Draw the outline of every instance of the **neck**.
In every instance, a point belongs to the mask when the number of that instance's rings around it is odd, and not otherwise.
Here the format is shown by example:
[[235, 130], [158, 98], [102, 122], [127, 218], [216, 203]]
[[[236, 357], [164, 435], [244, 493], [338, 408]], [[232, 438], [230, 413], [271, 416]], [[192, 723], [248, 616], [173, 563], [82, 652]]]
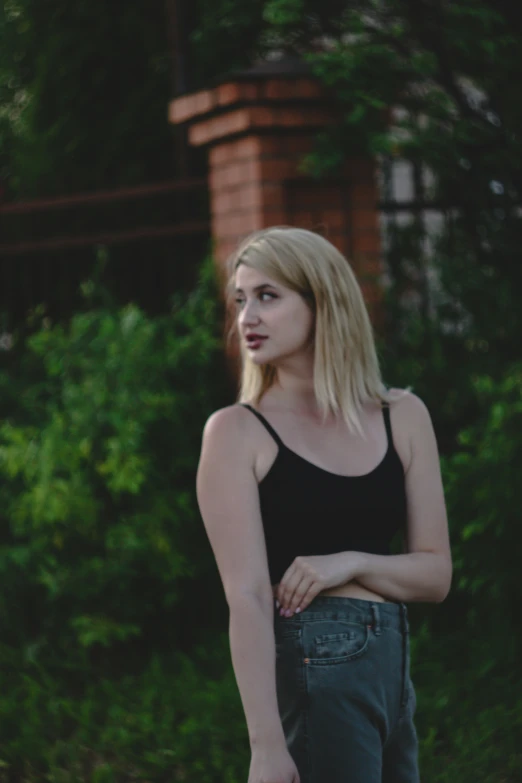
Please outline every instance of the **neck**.
[[315, 394], [313, 374], [313, 357], [305, 362], [301, 363], [299, 367], [278, 367], [275, 383], [272, 387], [270, 396], [272, 401], [297, 411], [317, 415], [319, 411]]

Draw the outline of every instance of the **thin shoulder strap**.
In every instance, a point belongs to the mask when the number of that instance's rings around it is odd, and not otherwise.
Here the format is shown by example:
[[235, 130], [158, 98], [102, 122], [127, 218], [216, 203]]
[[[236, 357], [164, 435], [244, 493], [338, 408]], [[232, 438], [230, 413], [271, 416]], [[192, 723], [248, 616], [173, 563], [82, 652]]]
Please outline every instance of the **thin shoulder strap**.
[[279, 446], [284, 448], [284, 445], [281, 439], [277, 433], [274, 429], [261, 413], [256, 410], [250, 405], [246, 403], [238, 403], [248, 409], [254, 414], [263, 425], [273, 438]]
[[387, 436], [389, 446], [393, 445], [393, 437], [391, 425], [390, 412], [390, 408], [389, 403], [383, 402], [382, 404], [383, 414]]

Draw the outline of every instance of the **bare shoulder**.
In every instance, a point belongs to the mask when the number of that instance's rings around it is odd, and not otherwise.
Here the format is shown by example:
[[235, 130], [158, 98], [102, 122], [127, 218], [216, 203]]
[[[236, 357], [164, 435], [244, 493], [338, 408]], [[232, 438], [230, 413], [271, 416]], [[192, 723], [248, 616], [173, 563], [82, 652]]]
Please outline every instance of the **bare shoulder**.
[[426, 405], [420, 397], [407, 389], [391, 389], [389, 393], [390, 415], [394, 437], [400, 455], [406, 468], [410, 467], [414, 453], [427, 443], [435, 444], [435, 437], [431, 417]]
[[240, 445], [241, 443], [245, 444], [249, 442], [249, 438], [252, 415], [240, 405], [234, 404], [215, 411], [210, 415], [205, 424], [203, 432], [203, 437], [204, 443], [220, 444], [227, 445], [235, 444]]
[[430, 415], [427, 407], [421, 398], [407, 389], [396, 389], [394, 388], [389, 390], [389, 397], [390, 407], [393, 412], [396, 419], [401, 419], [406, 423], [413, 420], [417, 424], [422, 421], [431, 421]]

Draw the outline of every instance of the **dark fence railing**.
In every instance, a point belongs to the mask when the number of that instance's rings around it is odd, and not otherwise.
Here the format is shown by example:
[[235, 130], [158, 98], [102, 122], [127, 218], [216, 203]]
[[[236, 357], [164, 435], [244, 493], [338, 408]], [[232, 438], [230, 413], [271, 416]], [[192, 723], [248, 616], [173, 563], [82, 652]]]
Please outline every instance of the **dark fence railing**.
[[205, 177], [193, 177], [137, 186], [26, 201], [0, 203], [0, 331], [22, 322], [30, 311], [42, 303], [51, 319], [68, 318], [81, 303], [80, 284], [93, 275], [97, 276], [116, 302], [122, 304], [132, 300], [150, 312], [161, 312], [167, 309], [173, 293], [191, 286], [195, 280], [198, 264], [208, 251], [210, 234], [207, 182]]

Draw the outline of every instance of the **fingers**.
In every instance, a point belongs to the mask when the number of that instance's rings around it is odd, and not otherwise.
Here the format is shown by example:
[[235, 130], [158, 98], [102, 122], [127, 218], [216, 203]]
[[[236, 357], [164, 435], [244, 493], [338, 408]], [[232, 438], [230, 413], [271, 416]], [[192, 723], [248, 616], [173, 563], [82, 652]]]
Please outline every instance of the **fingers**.
[[318, 595], [321, 590], [321, 585], [314, 568], [303, 558], [298, 557], [291, 565], [278, 586], [277, 597], [281, 606], [280, 615], [288, 617], [303, 610]]
[[297, 600], [297, 604], [295, 609], [293, 609], [293, 614], [298, 609], [302, 611], [308, 606], [321, 591], [322, 587], [320, 583], [314, 580]]
[[284, 611], [289, 609], [293, 596], [298, 589], [305, 575], [294, 562], [284, 576], [279, 585], [278, 590], [278, 599], [281, 605], [281, 609]]
[[302, 600], [303, 596], [307, 593], [311, 584], [309, 577], [304, 574], [298, 584], [296, 584], [294, 589], [289, 589], [282, 604], [282, 607], [286, 608], [287, 616], [294, 614], [297, 610], [301, 611], [303, 609]]

